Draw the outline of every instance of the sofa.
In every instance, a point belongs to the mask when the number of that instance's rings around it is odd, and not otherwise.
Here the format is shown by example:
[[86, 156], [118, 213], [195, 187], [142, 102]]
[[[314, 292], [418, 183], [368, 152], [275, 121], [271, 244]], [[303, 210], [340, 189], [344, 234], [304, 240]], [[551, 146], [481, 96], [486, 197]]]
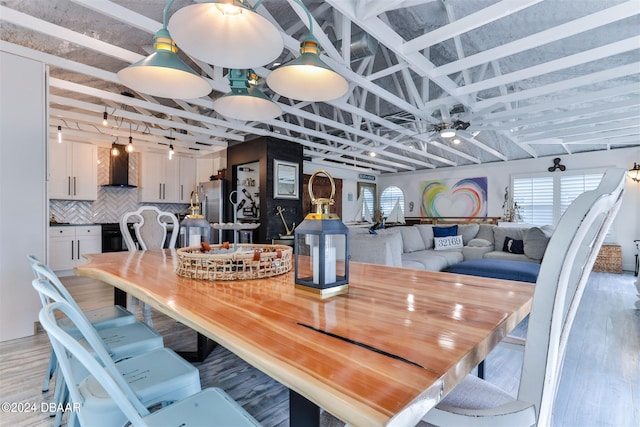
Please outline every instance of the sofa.
[[454, 265], [468, 260], [483, 259], [507, 260], [540, 264], [553, 230], [549, 227], [534, 227], [504, 226], [488, 224], [455, 224], [457, 241], [462, 241], [460, 247], [439, 250], [435, 247], [441, 244], [443, 230], [449, 232], [453, 231], [451, 225], [418, 224], [411, 226], [401, 226], [376, 230], [376, 234], [370, 234], [369, 228], [350, 228], [350, 260], [399, 267], [438, 271], [445, 271]]

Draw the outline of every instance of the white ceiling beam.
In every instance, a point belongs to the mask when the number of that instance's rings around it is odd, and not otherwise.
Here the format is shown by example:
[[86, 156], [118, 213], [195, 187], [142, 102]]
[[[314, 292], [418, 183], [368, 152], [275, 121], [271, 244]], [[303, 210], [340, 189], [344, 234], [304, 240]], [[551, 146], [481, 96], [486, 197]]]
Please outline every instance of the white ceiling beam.
[[589, 138], [588, 134], [592, 136], [605, 135], [611, 135], [617, 132], [622, 135], [635, 134], [640, 135], [640, 123], [637, 119], [636, 120], [628, 121], [615, 122], [605, 125], [600, 124], [596, 126], [590, 125], [591, 126], [574, 127], [568, 128], [565, 130], [558, 130], [550, 132], [545, 132], [535, 135], [526, 135], [518, 138], [518, 142], [527, 142], [541, 139], [556, 138], [566, 138], [581, 135], [585, 138]]
[[402, 49], [403, 53], [407, 54], [416, 52], [420, 50], [434, 45], [490, 23], [539, 3], [544, 0], [503, 0], [464, 17], [421, 36], [415, 38], [404, 43]]
[[[332, 6], [343, 14], [346, 15], [360, 27], [369, 33], [381, 43], [385, 45], [391, 50], [400, 58], [404, 59], [414, 70], [420, 76], [428, 76], [438, 85], [446, 91], [454, 94], [457, 87], [453, 81], [445, 76], [436, 77], [431, 75], [431, 71], [435, 68], [434, 64], [418, 52], [407, 53], [403, 52], [404, 39], [394, 31], [381, 19], [374, 17], [366, 19], [358, 19], [355, 14], [354, 7], [352, 3], [339, 0], [327, 0]], [[469, 97], [462, 96], [457, 98], [459, 102], [465, 105], [470, 105], [471, 101]], [[416, 116], [429, 119], [425, 113], [421, 113]]]
[[486, 63], [513, 55], [585, 32], [626, 18], [640, 13], [637, 0], [631, 0], [623, 3], [551, 28], [547, 30], [513, 41], [443, 65], [438, 67], [434, 71], [434, 75], [448, 75]]
[[[559, 99], [539, 104], [533, 104], [508, 111], [497, 112], [489, 114], [482, 118], [473, 118], [474, 123], [480, 124], [485, 123], [492, 123], [501, 120], [516, 120], [521, 117], [534, 114], [540, 114], [544, 111], [560, 108], [566, 108], [573, 105], [583, 103], [609, 98], [634, 94], [640, 91], [640, 85], [634, 83], [624, 85], [598, 91], [584, 93], [579, 95]], [[592, 112], [600, 111], [598, 107], [591, 107]], [[615, 102], [622, 102], [617, 100]]]
[[635, 36], [626, 39], [558, 59], [539, 64], [517, 71], [516, 71], [461, 87], [456, 91], [458, 95], [462, 95], [488, 89], [502, 85], [539, 76], [601, 59], [640, 48], [640, 37]]
[[544, 126], [530, 127], [526, 127], [522, 129], [511, 132], [513, 136], [519, 136], [535, 134], [541, 134], [545, 132], [568, 129], [576, 127], [580, 127], [588, 125], [596, 125], [602, 123], [616, 122], [617, 121], [631, 119], [640, 119], [640, 109], [634, 109], [634, 110], [626, 112], [614, 114], [607, 114], [602, 116], [570, 121], [564, 121], [560, 123], [552, 125], [546, 124]]
[[582, 145], [595, 145], [599, 144], [622, 145], [637, 145], [639, 136], [637, 135], [623, 135], [622, 136], [618, 135], [604, 135], [590, 139], [583, 139], [578, 137], [569, 139], [541, 139], [537, 141], [530, 142], [530, 144], [539, 145], [554, 145], [559, 144]]
[[404, 69], [408, 68], [410, 65], [403, 61], [399, 63], [391, 66], [390, 66], [379, 71], [366, 76], [366, 79], [370, 81], [374, 81], [378, 79], [382, 78], [395, 73]]
[[640, 73], [640, 61], [629, 64], [581, 76], [563, 80], [558, 82], [540, 86], [535, 88], [523, 90], [477, 102], [475, 105], [476, 111], [473, 117], [482, 117], [483, 114], [489, 113], [497, 108], [491, 108], [492, 105], [505, 104], [555, 93], [561, 91], [567, 91], [571, 89], [603, 82]]

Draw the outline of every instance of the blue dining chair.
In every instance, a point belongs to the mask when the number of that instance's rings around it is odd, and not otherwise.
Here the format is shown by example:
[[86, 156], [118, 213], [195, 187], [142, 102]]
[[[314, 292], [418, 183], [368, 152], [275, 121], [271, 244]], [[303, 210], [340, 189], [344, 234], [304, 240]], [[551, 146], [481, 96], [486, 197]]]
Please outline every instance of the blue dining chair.
[[[98, 330], [116, 327], [134, 323], [136, 320], [134, 315], [125, 308], [118, 305], [113, 305], [109, 306], [83, 311], [84, 314], [93, 326]], [[42, 391], [47, 392], [56, 369], [57, 362], [52, 348], [49, 361], [48, 369], [45, 375]], [[55, 276], [55, 274], [49, 267], [41, 263], [34, 255], [26, 256], [36, 278], [46, 278], [33, 268], [38, 265], [47, 270], [49, 276]], [[73, 305], [75, 302], [66, 288], [60, 283], [57, 291], [68, 301]], [[42, 301], [43, 306], [49, 303], [45, 300]], [[60, 326], [71, 326], [65, 324], [66, 320]]]
[[551, 425], [554, 404], [561, 375], [568, 338], [583, 291], [601, 246], [622, 202], [626, 173], [625, 169], [611, 169], [605, 173], [597, 189], [583, 193], [566, 210], [549, 242], [536, 283], [524, 349], [524, 358], [517, 399], [497, 387], [472, 375], [468, 376], [445, 397], [442, 402], [424, 416], [423, 421], [435, 426], [487, 426], [506, 427]]
[[[100, 344], [100, 339], [88, 322], [67, 303], [59, 302], [50, 304], [41, 310], [39, 318], [44, 328], [48, 333], [70, 391], [73, 412], [81, 426], [113, 427], [130, 424], [135, 427], [194, 426], [255, 427], [261, 425], [222, 390], [217, 388], [209, 388], [199, 392], [151, 413], [132, 387], [134, 385], [125, 381], [118, 368]], [[93, 356], [87, 349], [57, 324], [55, 312], [61, 312], [72, 321], [87, 342], [91, 344], [97, 357]], [[74, 377], [70, 356], [82, 363], [91, 376], [81, 381]], [[95, 381], [106, 393], [96, 394], [88, 391], [90, 381]]]
[[[163, 337], [147, 325], [141, 322], [135, 322], [115, 327], [102, 329], [98, 332], [112, 357], [116, 360], [164, 347]], [[82, 312], [76, 302], [64, 287], [55, 273], [47, 266], [40, 263], [32, 264], [32, 268], [37, 278], [31, 282], [39, 295], [43, 306], [55, 301], [67, 301], [78, 313]], [[65, 383], [61, 378], [57, 378], [53, 400], [57, 409], [60, 403], [65, 402], [67, 394]], [[80, 336], [75, 327], [66, 320], [61, 320], [61, 327], [66, 328], [71, 335]], [[54, 426], [62, 425], [62, 412], [56, 410]], [[80, 364], [73, 364], [74, 368], [79, 370], [78, 375], [88, 375]]]
[[[57, 320], [58, 326], [75, 339], [95, 357], [105, 353], [115, 365], [120, 376], [129, 384], [137, 396], [145, 405], [150, 406], [161, 403], [166, 404], [194, 394], [201, 390], [199, 371], [171, 350], [163, 347], [145, 348], [138, 352], [129, 350], [130, 355], [123, 357], [124, 351], [119, 348], [120, 354], [116, 353], [102, 335], [104, 331], [96, 331], [83, 315], [72, 304], [56, 296], [56, 291], [48, 281], [43, 279], [34, 279], [33, 286], [41, 294], [52, 300], [66, 303], [75, 314], [86, 322], [93, 332], [90, 341], [85, 338], [86, 334], [78, 329], [69, 316]], [[56, 389], [58, 395], [54, 397], [56, 405], [66, 407], [68, 402], [68, 386], [69, 380], [58, 374]], [[74, 357], [70, 357], [69, 367], [72, 373], [72, 378], [79, 380], [89, 377], [90, 373]], [[98, 382], [90, 378], [84, 382], [83, 393], [88, 396], [104, 396], [104, 391]], [[104, 411], [98, 417], [108, 419], [110, 409], [103, 405], [99, 407]], [[57, 412], [54, 425], [60, 425], [63, 413]], [[105, 331], [113, 331], [108, 338], [112, 338], [117, 335], [116, 327]], [[65, 382], [67, 387], [57, 387]], [[143, 322], [136, 323], [148, 328]], [[72, 327], [62, 326], [63, 323]]]

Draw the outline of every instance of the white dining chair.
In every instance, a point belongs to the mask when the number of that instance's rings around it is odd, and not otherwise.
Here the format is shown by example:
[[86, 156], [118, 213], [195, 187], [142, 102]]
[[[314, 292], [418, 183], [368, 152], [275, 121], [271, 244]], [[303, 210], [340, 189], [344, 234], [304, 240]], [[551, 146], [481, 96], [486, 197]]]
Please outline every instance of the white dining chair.
[[[99, 338], [86, 320], [67, 304], [63, 302], [51, 304], [41, 310], [39, 317], [40, 321], [50, 337], [69, 388], [72, 402], [77, 405], [74, 412], [81, 426], [114, 427], [130, 424], [135, 427], [163, 426], [188, 426], [257, 427], [259, 423], [221, 389], [209, 388], [151, 413], [132, 387], [124, 378], [109, 356], [99, 344]], [[96, 359], [82, 345], [58, 325], [55, 316], [55, 312], [61, 312], [69, 318], [82, 333], [87, 342], [95, 346]], [[70, 366], [70, 356], [84, 365], [92, 376], [80, 381], [74, 377], [74, 372]], [[99, 394], [88, 391], [91, 381], [101, 385], [103, 392]]]
[[[121, 326], [128, 324], [135, 323], [135, 316], [123, 307], [115, 305], [82, 311], [93, 326], [98, 330]], [[52, 349], [50, 355], [49, 363], [43, 384], [42, 391], [46, 393], [49, 389], [50, 382], [55, 373], [57, 364], [55, 354]], [[35, 278], [44, 278], [44, 276], [40, 275], [33, 266], [39, 265], [46, 269], [49, 275], [55, 276], [55, 274], [49, 267], [42, 263], [34, 256], [31, 255], [27, 257]], [[61, 283], [58, 292], [73, 305], [75, 302], [66, 288]], [[47, 300], [42, 300], [43, 306], [47, 304]], [[62, 321], [61, 326], [68, 326]]]
[[490, 426], [494, 427], [547, 426], [551, 424], [554, 403], [563, 365], [568, 336], [587, 280], [606, 234], [621, 204], [626, 176], [626, 171], [622, 169], [611, 169], [605, 173], [598, 188], [584, 193], [574, 200], [562, 216], [548, 245], [537, 280], [529, 320], [522, 371], [517, 398], [513, 397], [489, 383], [470, 374], [446, 396], [443, 401], [425, 415], [423, 421], [436, 426]]
[[[164, 247], [166, 242], [168, 248], [174, 249], [179, 231], [179, 223], [177, 217], [171, 212], [160, 211], [157, 207], [151, 206], [142, 206], [138, 210], [125, 213], [121, 218], [119, 223], [121, 232], [129, 251], [143, 250], [160, 249]], [[142, 303], [143, 318], [148, 325], [152, 326], [152, 310], [150, 305]], [[138, 302], [137, 298], [130, 296], [128, 298], [128, 308], [135, 314]], [[129, 230], [128, 222], [133, 222], [133, 227], [136, 239], [135, 241]], [[166, 220], [172, 228], [171, 234], [167, 243], [168, 227]]]

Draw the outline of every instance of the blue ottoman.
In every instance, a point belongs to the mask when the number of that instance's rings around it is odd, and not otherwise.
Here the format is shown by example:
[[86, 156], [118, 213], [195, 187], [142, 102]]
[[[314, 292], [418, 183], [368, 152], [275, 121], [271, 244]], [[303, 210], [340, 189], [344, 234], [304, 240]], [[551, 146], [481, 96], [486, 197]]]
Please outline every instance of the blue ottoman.
[[521, 261], [517, 261], [494, 259], [474, 259], [456, 264], [450, 267], [448, 271], [454, 273], [486, 277], [535, 283], [540, 269], [540, 264]]

